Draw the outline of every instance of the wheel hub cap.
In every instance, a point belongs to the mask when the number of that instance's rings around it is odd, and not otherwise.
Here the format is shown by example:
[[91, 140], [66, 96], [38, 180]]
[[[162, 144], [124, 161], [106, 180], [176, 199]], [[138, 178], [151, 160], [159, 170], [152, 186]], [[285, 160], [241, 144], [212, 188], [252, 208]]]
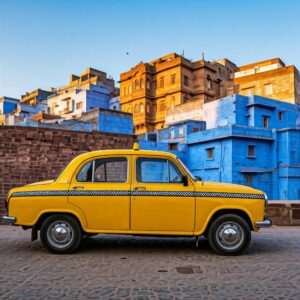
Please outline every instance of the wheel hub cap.
[[51, 245], [57, 248], [62, 248], [66, 247], [72, 242], [73, 238], [73, 232], [72, 227], [67, 223], [62, 221], [58, 221], [53, 223], [49, 226], [47, 233], [48, 240]]
[[217, 231], [216, 239], [220, 246], [225, 249], [230, 250], [234, 250], [238, 248], [244, 241], [244, 234], [242, 229], [240, 225], [234, 222], [227, 222], [220, 225]]

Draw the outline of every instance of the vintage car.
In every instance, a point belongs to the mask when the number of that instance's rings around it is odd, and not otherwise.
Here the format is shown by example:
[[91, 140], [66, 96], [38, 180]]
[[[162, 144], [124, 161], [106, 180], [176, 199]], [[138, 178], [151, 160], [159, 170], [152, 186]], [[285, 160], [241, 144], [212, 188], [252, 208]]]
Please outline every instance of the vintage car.
[[201, 235], [207, 237], [211, 248], [219, 254], [230, 255], [240, 254], [246, 250], [251, 240], [251, 231], [257, 231], [262, 227], [271, 227], [271, 220], [264, 217], [264, 209], [267, 203], [267, 197], [263, 192], [246, 186], [202, 181], [199, 177], [195, 177], [175, 155], [167, 152], [139, 150], [138, 144], [134, 144], [133, 150], [108, 150], [85, 153], [72, 160], [55, 180], [34, 183], [10, 190], [6, 203], [8, 215], [3, 217], [4, 222], [32, 229], [32, 240], [37, 239], [39, 230], [42, 243], [50, 251], [56, 253], [71, 253], [79, 247], [82, 238], [97, 234], [155, 235], [168, 236], [193, 236], [197, 242]]

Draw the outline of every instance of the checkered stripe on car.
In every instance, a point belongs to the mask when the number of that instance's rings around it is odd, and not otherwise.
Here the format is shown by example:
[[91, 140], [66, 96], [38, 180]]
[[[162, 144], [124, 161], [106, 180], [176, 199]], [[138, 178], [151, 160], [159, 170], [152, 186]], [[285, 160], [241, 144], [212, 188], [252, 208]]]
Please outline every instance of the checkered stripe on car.
[[70, 196], [130, 196], [131, 192], [128, 190], [86, 190], [84, 191], [82, 190], [78, 191], [72, 190], [68, 192]]
[[62, 191], [37, 191], [21, 192], [17, 192], [12, 194], [12, 197], [30, 197], [47, 196], [67, 196], [69, 195], [69, 191], [65, 190], [60, 190]]
[[62, 191], [39, 191], [21, 192], [17, 192], [12, 195], [12, 197], [30, 197], [49, 196], [130, 196], [131, 192], [132, 191], [126, 190], [74, 190], [64, 190]]
[[234, 198], [259, 199], [265, 199], [263, 194], [259, 194], [241, 193], [235, 193], [217, 192], [195, 192], [195, 196], [198, 197], [206, 197], [225, 198]]
[[147, 191], [113, 190], [69, 190], [71, 191], [64, 190], [59, 191], [40, 191], [18, 192], [12, 194], [12, 197], [30, 197], [53, 196], [131, 196], [152, 196], [181, 197], [198, 197], [221, 198], [232, 198], [255, 199], [265, 199], [263, 194], [237, 193], [215, 192], [204, 192], [182, 191]]
[[195, 197], [194, 192], [169, 191], [132, 191], [131, 195], [134, 196], [162, 196], [179, 197]]

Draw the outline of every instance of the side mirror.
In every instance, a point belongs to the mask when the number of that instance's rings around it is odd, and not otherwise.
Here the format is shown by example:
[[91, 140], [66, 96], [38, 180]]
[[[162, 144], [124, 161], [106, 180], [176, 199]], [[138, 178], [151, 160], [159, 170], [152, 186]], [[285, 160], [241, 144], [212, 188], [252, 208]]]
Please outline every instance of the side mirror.
[[182, 176], [182, 180], [183, 186], [188, 186], [188, 180], [187, 176]]
[[196, 175], [197, 176], [194, 176], [197, 181], [202, 181], [202, 178], [201, 177]]

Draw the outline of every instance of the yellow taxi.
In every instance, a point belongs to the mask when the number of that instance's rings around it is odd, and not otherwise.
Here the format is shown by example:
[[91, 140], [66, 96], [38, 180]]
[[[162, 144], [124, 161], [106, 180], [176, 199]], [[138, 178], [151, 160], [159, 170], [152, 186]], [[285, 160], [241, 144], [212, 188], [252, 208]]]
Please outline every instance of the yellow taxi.
[[6, 202], [8, 215], [3, 217], [4, 222], [32, 229], [32, 240], [37, 239], [39, 230], [42, 243], [50, 251], [56, 253], [72, 253], [80, 246], [82, 238], [97, 234], [158, 235], [189, 236], [197, 239], [203, 235], [207, 237], [210, 245], [215, 252], [226, 255], [236, 255], [246, 251], [251, 239], [251, 231], [257, 231], [262, 227], [271, 227], [271, 219], [264, 219], [264, 209], [267, 203], [267, 197], [263, 192], [246, 186], [202, 181], [199, 177], [193, 176], [186, 166], [174, 155], [167, 152], [140, 150], [136, 143], [132, 150], [108, 150], [85, 153], [72, 160], [55, 180], [34, 183], [10, 190]]

